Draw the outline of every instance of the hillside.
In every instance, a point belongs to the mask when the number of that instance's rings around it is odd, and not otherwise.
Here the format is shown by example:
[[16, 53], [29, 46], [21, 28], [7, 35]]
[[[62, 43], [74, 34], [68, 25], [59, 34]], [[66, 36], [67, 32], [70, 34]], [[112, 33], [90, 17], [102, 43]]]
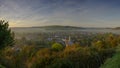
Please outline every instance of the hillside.
[[70, 26], [66, 26], [56, 25], [52, 25], [50, 26], [42, 26], [38, 27], [40, 26], [32, 27], [33, 28], [43, 28], [49, 30], [64, 30], [69, 29], [67, 30], [79, 29], [86, 29], [82, 27]]
[[107, 61], [99, 68], [120, 68], [120, 46], [118, 46], [116, 51], [118, 52], [112, 56], [114, 57], [107, 59]]
[[116, 27], [112, 29], [118, 29], [116, 30], [120, 29], [120, 27]]

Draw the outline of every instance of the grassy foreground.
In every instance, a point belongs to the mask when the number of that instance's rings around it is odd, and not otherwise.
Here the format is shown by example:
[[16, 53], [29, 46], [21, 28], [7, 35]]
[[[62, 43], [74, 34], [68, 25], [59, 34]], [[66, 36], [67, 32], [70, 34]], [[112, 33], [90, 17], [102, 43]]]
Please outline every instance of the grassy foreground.
[[116, 50], [117, 52], [112, 58], [106, 59], [108, 60], [104, 63], [105, 64], [100, 67], [103, 68], [120, 68], [120, 46], [116, 48], [118, 49]]

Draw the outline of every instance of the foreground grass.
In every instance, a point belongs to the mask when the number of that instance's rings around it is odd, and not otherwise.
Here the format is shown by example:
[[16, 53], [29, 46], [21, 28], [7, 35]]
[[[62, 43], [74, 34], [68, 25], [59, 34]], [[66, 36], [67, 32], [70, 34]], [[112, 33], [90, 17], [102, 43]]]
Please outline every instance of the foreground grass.
[[104, 64], [104, 65], [101, 66], [101, 68], [120, 68], [120, 46], [116, 48], [118, 49], [116, 50], [117, 52], [113, 57], [108, 59]]

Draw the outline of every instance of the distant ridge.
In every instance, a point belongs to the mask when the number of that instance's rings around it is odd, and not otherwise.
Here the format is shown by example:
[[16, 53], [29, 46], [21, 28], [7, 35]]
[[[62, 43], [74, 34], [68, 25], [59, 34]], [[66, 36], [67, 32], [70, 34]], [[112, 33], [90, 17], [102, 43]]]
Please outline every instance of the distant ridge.
[[114, 28], [101, 27], [84, 27], [72, 26], [68, 26], [56, 25], [51, 25], [47, 26], [38, 26], [26, 27], [10, 27], [13, 28], [19, 28], [17, 29], [22, 28], [41, 28], [49, 30], [57, 30], [60, 29], [58, 30], [71, 29], [120, 29], [120, 27]]
[[117, 27], [112, 29], [118, 29], [116, 30], [120, 29], [120, 27]]
[[52, 29], [62, 29], [60, 30], [64, 29], [62, 30], [67, 29], [86, 29], [82, 27], [72, 26], [66, 26], [56, 25], [52, 25], [50, 26], [36, 26], [31, 28], [39, 28]]

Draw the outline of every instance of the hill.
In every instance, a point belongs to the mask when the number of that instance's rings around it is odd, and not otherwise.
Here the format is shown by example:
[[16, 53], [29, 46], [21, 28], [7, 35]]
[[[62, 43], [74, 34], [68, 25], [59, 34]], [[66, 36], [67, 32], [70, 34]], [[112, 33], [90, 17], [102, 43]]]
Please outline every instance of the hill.
[[120, 29], [120, 27], [116, 27], [112, 29], [118, 29], [116, 30]]
[[42, 26], [38, 27], [40, 26], [32, 27], [33, 28], [43, 28], [49, 30], [67, 30], [65, 29], [69, 30], [80, 29], [86, 29], [82, 27], [70, 26], [66, 26], [56, 25], [52, 25], [50, 26]]
[[114, 54], [112, 58], [107, 59], [107, 61], [99, 68], [120, 68], [120, 46], [118, 46], [116, 50], [117, 51], [116, 54]]

